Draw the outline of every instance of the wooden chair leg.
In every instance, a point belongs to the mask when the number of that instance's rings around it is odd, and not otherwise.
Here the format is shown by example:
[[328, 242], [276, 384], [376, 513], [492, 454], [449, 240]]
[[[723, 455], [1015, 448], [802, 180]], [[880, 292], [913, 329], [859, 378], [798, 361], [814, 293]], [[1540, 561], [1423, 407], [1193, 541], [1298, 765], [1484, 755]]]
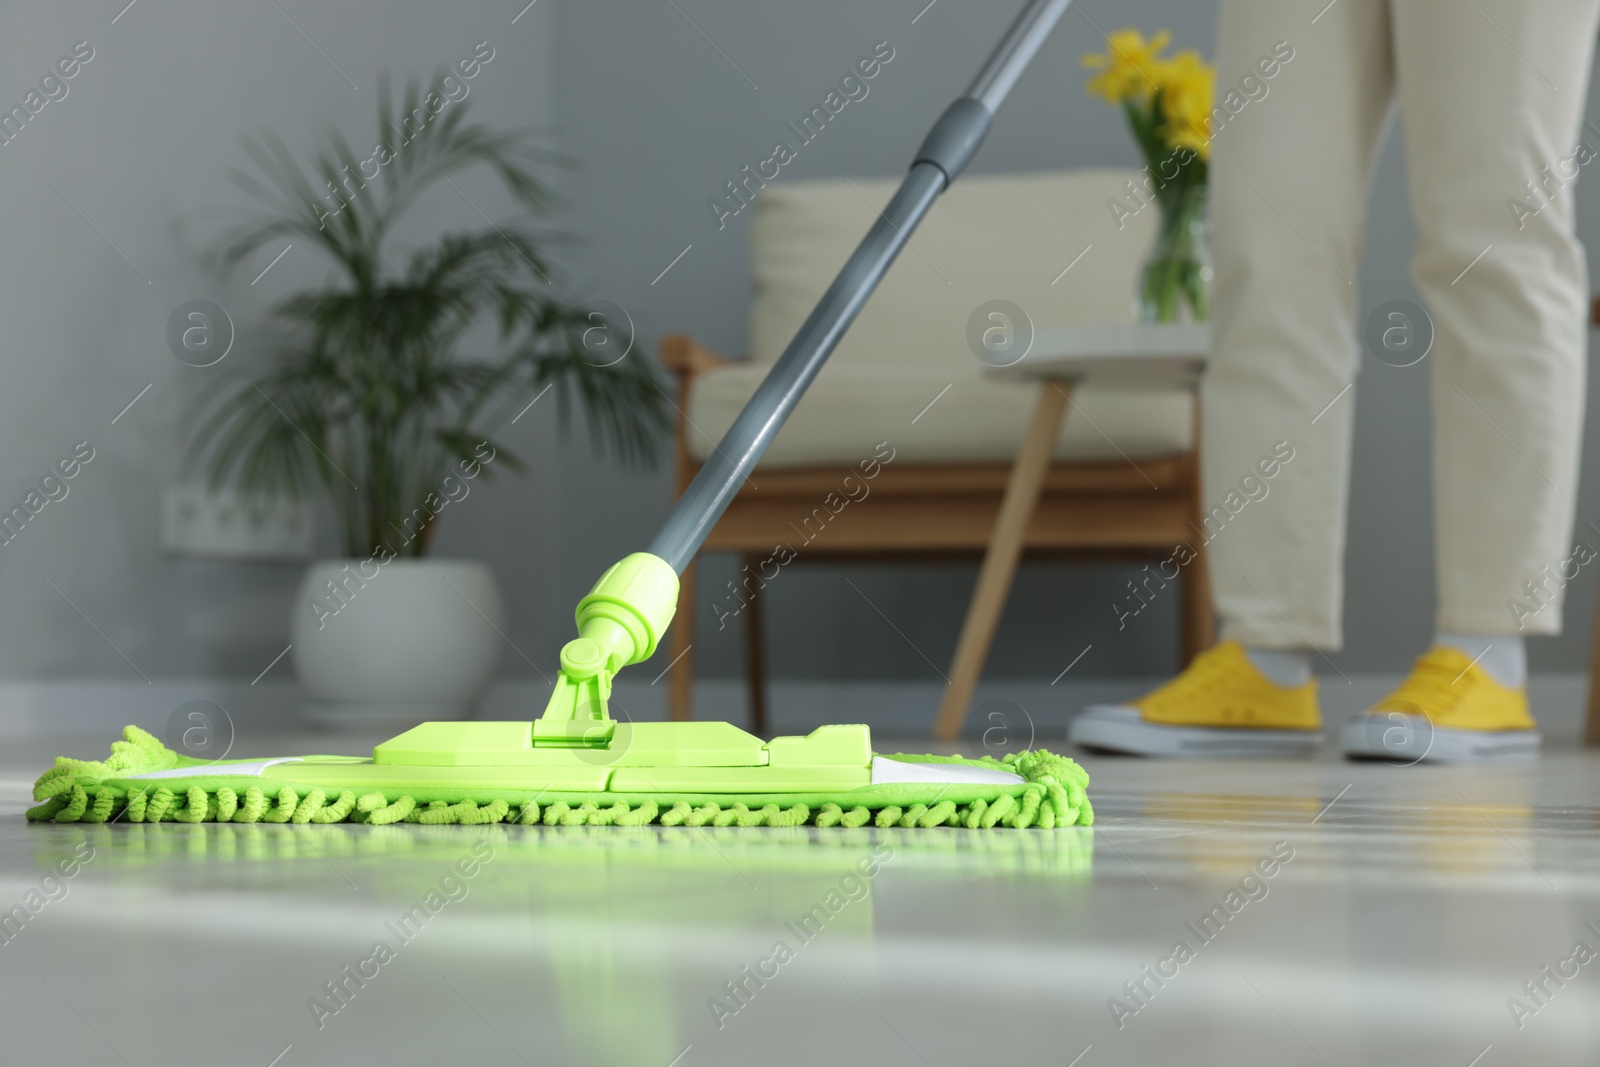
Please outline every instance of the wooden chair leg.
[[[767, 703], [762, 596], [759, 592], [752, 595], [743, 611], [745, 615], [745, 664], [751, 727], [751, 733], [764, 738], [768, 735]], [[744, 559], [745, 566], [753, 573], [758, 573], [763, 556], [747, 555]]]
[[1183, 570], [1180, 580], [1180, 668], [1187, 666], [1197, 654], [1215, 644], [1215, 621], [1206, 555], [1201, 547], [1192, 545], [1198, 553]]
[[668, 684], [668, 718], [673, 721], [686, 721], [692, 718], [693, 708], [694, 659], [692, 651], [694, 638], [694, 607], [698, 561], [698, 557], [687, 565], [680, 576], [680, 588], [677, 609], [670, 628], [669, 636], [671, 657]]
[[1192, 439], [1188, 462], [1189, 486], [1189, 524], [1197, 538], [1189, 543], [1196, 555], [1185, 568], [1180, 580], [1180, 669], [1187, 666], [1197, 654], [1215, 643], [1216, 621], [1203, 534], [1205, 505], [1202, 494], [1200, 457], [1202, 404], [1198, 390], [1191, 399], [1192, 419]]
[[1594, 644], [1590, 665], [1585, 738], [1586, 745], [1600, 746], [1600, 617], [1597, 616], [1594, 637]]
[[1043, 381], [1030, 425], [1012, 467], [1000, 509], [962, 629], [934, 729], [937, 737], [950, 741], [959, 736], [1014, 577], [1029, 522], [1051, 462], [1072, 387], [1067, 382]]

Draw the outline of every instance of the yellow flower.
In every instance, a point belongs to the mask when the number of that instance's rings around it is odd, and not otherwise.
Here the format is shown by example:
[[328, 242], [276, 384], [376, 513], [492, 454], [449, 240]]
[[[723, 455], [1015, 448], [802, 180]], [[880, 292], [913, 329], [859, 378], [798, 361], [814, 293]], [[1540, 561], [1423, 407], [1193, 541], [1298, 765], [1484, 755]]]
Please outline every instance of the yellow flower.
[[1207, 133], [1189, 128], [1169, 132], [1169, 143], [1172, 148], [1189, 148], [1202, 160], [1209, 160], [1210, 148], [1210, 137]]
[[1166, 31], [1157, 32], [1147, 43], [1139, 29], [1126, 28], [1109, 34], [1107, 54], [1085, 54], [1081, 61], [1085, 68], [1101, 71], [1087, 82], [1087, 91], [1115, 104], [1127, 99], [1148, 100], [1157, 89], [1156, 68], [1162, 63], [1158, 54], [1170, 44], [1171, 34]]
[[1157, 65], [1154, 76], [1160, 87], [1162, 108], [1166, 119], [1164, 135], [1171, 146], [1192, 148], [1203, 159], [1209, 158], [1210, 136], [1210, 120], [1213, 100], [1215, 71], [1197, 51], [1185, 50]]

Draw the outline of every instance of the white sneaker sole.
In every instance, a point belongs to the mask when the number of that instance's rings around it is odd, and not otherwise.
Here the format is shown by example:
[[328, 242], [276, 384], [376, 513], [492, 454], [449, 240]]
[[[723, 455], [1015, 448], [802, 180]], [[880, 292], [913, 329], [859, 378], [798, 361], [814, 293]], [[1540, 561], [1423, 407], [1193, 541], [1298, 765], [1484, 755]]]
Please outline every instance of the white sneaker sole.
[[1341, 750], [1348, 758], [1381, 760], [1400, 767], [1420, 763], [1471, 764], [1505, 764], [1528, 763], [1537, 760], [1541, 746], [1541, 734], [1536, 731], [1475, 731], [1436, 727], [1425, 717], [1393, 712], [1359, 714], [1346, 724], [1341, 734]]
[[1150, 757], [1232, 759], [1241, 758], [1305, 757], [1313, 754], [1320, 743], [1320, 732], [1308, 730], [1274, 730], [1250, 728], [1215, 728], [1165, 725], [1145, 721], [1136, 708], [1120, 705], [1090, 706], [1072, 721], [1068, 735], [1071, 742], [1085, 748]]

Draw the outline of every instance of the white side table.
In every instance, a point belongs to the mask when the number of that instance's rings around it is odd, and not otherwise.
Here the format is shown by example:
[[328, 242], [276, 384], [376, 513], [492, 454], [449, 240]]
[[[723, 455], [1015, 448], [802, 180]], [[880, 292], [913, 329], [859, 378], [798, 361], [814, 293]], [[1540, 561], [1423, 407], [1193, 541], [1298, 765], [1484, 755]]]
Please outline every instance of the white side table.
[[1013, 365], [991, 369], [990, 375], [1003, 380], [1038, 382], [1039, 394], [1032, 418], [1011, 469], [1002, 503], [961, 632], [933, 732], [949, 741], [959, 736], [1014, 577], [1027, 528], [1049, 468], [1073, 389], [1086, 383], [1105, 388], [1165, 390], [1196, 389], [1210, 352], [1210, 330], [1206, 325], [1129, 325], [1123, 326], [1071, 327], [1039, 331], [1026, 355]]

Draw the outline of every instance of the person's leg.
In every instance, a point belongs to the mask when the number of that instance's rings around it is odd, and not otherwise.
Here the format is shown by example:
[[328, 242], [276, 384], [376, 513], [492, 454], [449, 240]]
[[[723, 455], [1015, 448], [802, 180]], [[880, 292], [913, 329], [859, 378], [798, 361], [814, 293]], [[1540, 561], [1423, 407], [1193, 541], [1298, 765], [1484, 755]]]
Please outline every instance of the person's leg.
[[[1341, 643], [1342, 563], [1354, 403], [1347, 391], [1358, 367], [1356, 280], [1374, 155], [1390, 108], [1392, 79], [1387, 0], [1326, 1], [1224, 0], [1220, 14], [1216, 97], [1223, 103], [1261, 58], [1286, 41], [1294, 56], [1267, 85], [1267, 93], [1214, 131], [1211, 194], [1215, 283], [1212, 362], [1203, 386], [1203, 491], [1210, 518], [1205, 527], [1217, 609], [1227, 636], [1257, 649], [1337, 649]], [[1276, 450], [1294, 457], [1264, 481], [1259, 464]], [[1268, 496], [1240, 507], [1246, 478], [1266, 484]]]
[[1306, 650], [1340, 645], [1341, 562], [1353, 400], [1343, 395], [1356, 371], [1355, 282], [1375, 147], [1391, 105], [1388, 0], [1222, 0], [1211, 165], [1212, 246], [1215, 265], [1212, 362], [1203, 387], [1202, 493], [1209, 513], [1195, 536], [1207, 542], [1217, 608], [1228, 639], [1200, 656], [1173, 681], [1129, 705], [1092, 707], [1074, 721], [1070, 738], [1086, 746], [1147, 755], [1292, 755], [1314, 751], [1321, 722]]
[[1553, 634], [1561, 627], [1561, 591], [1545, 578], [1570, 556], [1584, 398], [1587, 286], [1584, 252], [1574, 233], [1572, 181], [1582, 161], [1600, 151], [1600, 136], [1582, 125], [1600, 0], [1476, 0], [1473, 6], [1399, 4], [1393, 20], [1412, 207], [1419, 235], [1412, 273], [1434, 319], [1436, 338], [1431, 358], [1439, 629], [1482, 635]]
[[1523, 633], [1556, 633], [1560, 627], [1561, 589], [1547, 576], [1568, 564], [1584, 399], [1587, 284], [1583, 251], [1574, 235], [1571, 181], [1596, 148], [1579, 146], [1600, 0], [1474, 0], [1473, 5], [1396, 4], [1393, 31], [1412, 209], [1419, 233], [1412, 273], [1435, 323], [1431, 371], [1438, 619], [1435, 643], [1396, 691], [1346, 728], [1343, 748], [1356, 756], [1398, 755], [1396, 745], [1428, 760], [1526, 759], [1538, 754], [1539, 738], [1526, 704]]

